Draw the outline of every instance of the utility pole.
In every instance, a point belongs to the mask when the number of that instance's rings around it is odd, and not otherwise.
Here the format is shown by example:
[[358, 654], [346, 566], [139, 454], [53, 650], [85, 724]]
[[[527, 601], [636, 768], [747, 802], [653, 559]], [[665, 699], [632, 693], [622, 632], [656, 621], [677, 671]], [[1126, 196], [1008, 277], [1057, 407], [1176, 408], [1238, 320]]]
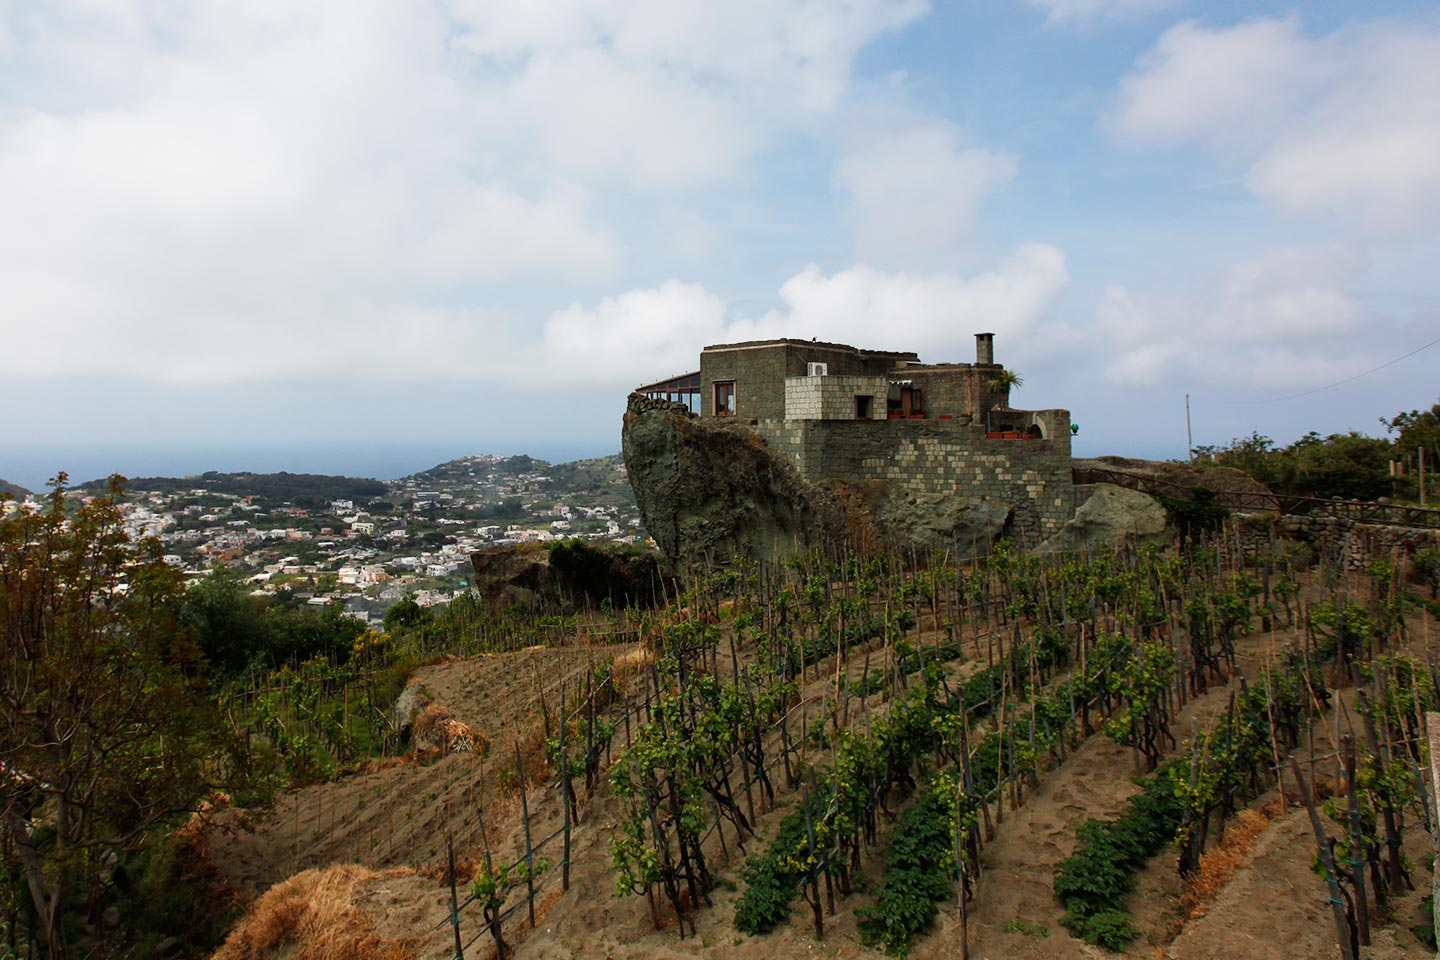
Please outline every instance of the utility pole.
[[1185, 395], [1186, 420], [1187, 428], [1187, 462], [1193, 463], [1194, 459], [1194, 453], [1193, 436], [1191, 428], [1190, 403], [1189, 393]]

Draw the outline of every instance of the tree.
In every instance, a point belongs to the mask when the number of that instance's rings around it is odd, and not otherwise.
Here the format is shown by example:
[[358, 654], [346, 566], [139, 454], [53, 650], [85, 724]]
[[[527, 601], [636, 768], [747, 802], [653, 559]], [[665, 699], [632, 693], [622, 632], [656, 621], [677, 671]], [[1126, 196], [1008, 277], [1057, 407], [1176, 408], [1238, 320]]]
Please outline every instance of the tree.
[[1002, 393], [1008, 395], [1012, 388], [1017, 389], [1023, 386], [1023, 378], [1014, 371], [1002, 368], [986, 381], [987, 388], [994, 393]]
[[1428, 411], [1413, 410], [1396, 414], [1392, 419], [1380, 418], [1380, 422], [1386, 426], [1387, 432], [1398, 434], [1396, 444], [1401, 453], [1413, 453], [1417, 447], [1424, 447], [1432, 454], [1440, 449], [1440, 402], [1436, 402]]
[[388, 632], [393, 632], [403, 628], [411, 627], [421, 623], [427, 619], [428, 613], [415, 599], [413, 594], [407, 593], [402, 599], [390, 607], [386, 612], [383, 619], [384, 628]]
[[182, 574], [163, 562], [157, 541], [132, 544], [121, 526], [119, 478], [113, 478], [109, 492], [70, 512], [63, 473], [59, 475], [44, 509], [33, 514], [22, 511], [0, 522], [0, 832], [18, 862], [17, 874], [34, 909], [34, 932], [51, 959], [66, 955], [63, 919], [75, 894], [86, 893], [92, 918], [101, 910], [106, 866], [117, 852], [142, 846], [150, 832], [192, 809], [220, 773], [238, 769], [242, 744], [227, 732], [215, 707], [203, 696], [202, 660], [175, 612], [184, 587]]
[[1380, 422], [1386, 426], [1388, 432], [1397, 434], [1395, 455], [1415, 467], [1418, 482], [1418, 465], [1412, 458], [1418, 459], [1418, 451], [1424, 449], [1427, 487], [1432, 485], [1427, 481], [1440, 471], [1440, 402], [1436, 402], [1428, 411], [1415, 410], [1399, 413], [1391, 419], [1380, 418]]
[[254, 659], [268, 656], [275, 645], [274, 631], [271, 623], [264, 618], [265, 606], [250, 596], [240, 574], [233, 568], [217, 563], [208, 576], [191, 586], [181, 601], [181, 619], [193, 632], [202, 653], [212, 666], [228, 673], [238, 673]]

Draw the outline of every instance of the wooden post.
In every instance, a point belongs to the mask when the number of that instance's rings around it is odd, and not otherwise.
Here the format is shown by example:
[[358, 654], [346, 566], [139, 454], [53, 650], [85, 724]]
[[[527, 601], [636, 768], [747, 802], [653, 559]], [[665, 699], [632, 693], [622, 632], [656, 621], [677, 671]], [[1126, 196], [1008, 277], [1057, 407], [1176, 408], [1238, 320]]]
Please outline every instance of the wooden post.
[[515, 745], [515, 756], [518, 782], [520, 787], [522, 804], [522, 818], [526, 848], [525, 853], [527, 881], [527, 899], [530, 924], [532, 931], [536, 925], [534, 898], [535, 893], [534, 886], [533, 851], [530, 824], [528, 813], [528, 795], [518, 741]]
[[1419, 500], [1421, 508], [1427, 506], [1426, 480], [1425, 473], [1425, 448], [1422, 446], [1417, 447], [1419, 472]]
[[1352, 947], [1350, 927], [1335, 870], [1335, 865], [1323, 825], [1310, 792], [1297, 763], [1292, 755], [1289, 762], [1304, 804], [1307, 810], [1325, 871], [1329, 900], [1336, 928], [1337, 939], [1343, 960], [1357, 960]]
[[455, 960], [464, 960], [459, 914], [457, 885], [456, 880], [456, 868], [453, 839], [453, 833], [447, 829], [448, 872], [450, 888], [451, 918], [455, 943]]
[[[1427, 737], [1429, 745], [1429, 758], [1431, 782], [1430, 795], [1434, 798], [1437, 827], [1432, 833], [1438, 862], [1440, 862], [1440, 713], [1427, 712], [1425, 716]], [[1440, 931], [1440, 869], [1436, 869], [1432, 882], [1432, 890], [1434, 906], [1432, 921]], [[1440, 960], [1440, 952], [1437, 952], [1437, 960]]]
[[1360, 942], [1364, 946], [1370, 946], [1369, 913], [1367, 899], [1365, 869], [1368, 859], [1364, 844], [1364, 838], [1355, 779], [1357, 764], [1353, 737], [1348, 735], [1344, 738], [1345, 768], [1350, 838], [1349, 864], [1356, 895], [1356, 910]]
[[572, 788], [567, 749], [567, 736], [568, 718], [566, 708], [564, 685], [562, 681], [559, 736], [559, 757], [561, 768], [561, 783], [563, 814], [564, 818], [563, 827], [562, 892], [567, 892], [570, 885], [572, 813]]

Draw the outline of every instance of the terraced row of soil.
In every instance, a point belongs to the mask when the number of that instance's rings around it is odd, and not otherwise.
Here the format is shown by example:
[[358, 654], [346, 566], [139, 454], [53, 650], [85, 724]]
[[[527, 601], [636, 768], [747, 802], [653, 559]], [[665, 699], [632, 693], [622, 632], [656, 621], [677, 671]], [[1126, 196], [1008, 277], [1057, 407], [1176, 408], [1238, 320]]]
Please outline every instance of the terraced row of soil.
[[[302, 790], [281, 800], [270, 816], [246, 827], [238, 817], [221, 824], [234, 833], [215, 853], [228, 877], [256, 892], [304, 867], [355, 861], [376, 868], [404, 864], [425, 868], [439, 862], [448, 830], [465, 857], [476, 857], [481, 810], [497, 857], [519, 850], [518, 798], [496, 788], [497, 773], [516, 743], [533, 737], [543, 687], [552, 704], [561, 680], [572, 686], [600, 657], [627, 652], [618, 648], [536, 649], [428, 667], [418, 676], [433, 696], [493, 743], [490, 759], [458, 753], [427, 765], [397, 766]], [[644, 898], [615, 896], [608, 843], [626, 808], [601, 785], [574, 832], [571, 893], [545, 903], [535, 932], [517, 915], [505, 929], [522, 958], [614, 957], [653, 958], [716, 956], [745, 958], [874, 956], [860, 944], [854, 914], [868, 899], [863, 892], [839, 901], [821, 942], [799, 917], [768, 936], [744, 938], [733, 929], [734, 905], [745, 884], [738, 880], [739, 850], [714, 864], [721, 879], [710, 908], [699, 911], [696, 936], [681, 940], [673, 929], [654, 930]], [[1068, 936], [1052, 888], [1054, 866], [1073, 851], [1076, 827], [1088, 817], [1114, 817], [1134, 791], [1132, 752], [1102, 735], [1094, 735], [1046, 773], [1017, 810], [1007, 810], [984, 854], [984, 875], [968, 916], [971, 957], [1076, 958], [1108, 955]], [[1248, 862], [1201, 917], [1182, 924], [1173, 856], [1164, 852], [1143, 872], [1133, 903], [1143, 936], [1126, 952], [1130, 956], [1200, 960], [1213, 957], [1330, 956], [1336, 953], [1322, 883], [1309, 869], [1314, 846], [1305, 815], [1292, 807], [1261, 835]], [[453, 954], [443, 888], [436, 881], [412, 875], [367, 880], [364, 889], [379, 927], [397, 936], [416, 934], [420, 956], [437, 958]], [[1427, 881], [1428, 835], [1412, 823], [1406, 841], [1419, 891], [1392, 904], [1393, 922], [1377, 929], [1376, 944], [1364, 956], [1385, 959], [1418, 955], [1408, 926]], [[953, 906], [943, 909], [935, 931], [915, 944], [911, 955], [922, 959], [959, 956], [959, 927]], [[1175, 725], [1178, 739], [1226, 704], [1230, 688], [1221, 686], [1188, 703]], [[558, 794], [541, 788], [530, 794], [533, 833], [547, 835], [561, 822]], [[1247, 637], [1238, 652], [1242, 670], [1252, 673], [1283, 638], [1278, 632]], [[796, 797], [782, 792], [776, 807], [761, 817], [749, 853], [762, 847]], [[863, 867], [872, 884], [882, 871], [877, 849], [870, 849]], [[813, 680], [803, 696], [819, 700], [833, 681]], [[481, 933], [475, 915], [464, 918], [466, 942]], [[863, 660], [852, 656], [847, 672], [858, 677]], [[473, 947], [484, 957], [489, 941], [481, 937]], [[972, 666], [983, 654], [978, 647], [966, 652]], [[1427, 635], [1417, 617], [1411, 637]], [[877, 695], [863, 709], [884, 710]]]

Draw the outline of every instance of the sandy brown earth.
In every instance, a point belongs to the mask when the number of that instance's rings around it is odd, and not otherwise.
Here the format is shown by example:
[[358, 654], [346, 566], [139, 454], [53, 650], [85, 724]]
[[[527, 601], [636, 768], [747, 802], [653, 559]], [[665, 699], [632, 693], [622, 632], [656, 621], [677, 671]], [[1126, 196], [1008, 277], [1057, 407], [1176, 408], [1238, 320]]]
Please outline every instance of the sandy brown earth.
[[[305, 867], [352, 861], [375, 867], [419, 867], [359, 882], [356, 895], [381, 932], [411, 941], [420, 958], [453, 956], [446, 887], [437, 877], [448, 829], [467, 865], [476, 861], [481, 813], [497, 860], [523, 850], [517, 795], [496, 786], [505, 746], [532, 736], [539, 705], [536, 677], [553, 692], [562, 677], [580, 677], [597, 653], [538, 649], [427, 668], [420, 677], [432, 695], [494, 743], [489, 759], [459, 753], [427, 765], [400, 766], [313, 787], [283, 798], [271, 815], [244, 826], [239, 815], [221, 822], [234, 836], [216, 844], [215, 859], [236, 883], [253, 894]], [[838, 900], [823, 941], [814, 939], [806, 909], [797, 902], [791, 923], [764, 937], [745, 937], [733, 928], [741, 853], [732, 846], [728, 863], [716, 848], [711, 866], [719, 879], [710, 907], [697, 913], [697, 935], [681, 940], [672, 925], [656, 931], [643, 897], [616, 897], [608, 841], [626, 809], [601, 786], [575, 827], [571, 890], [558, 896], [558, 870], [547, 877], [535, 930], [530, 932], [523, 908], [503, 926], [519, 958], [664, 958], [706, 956], [756, 958], [878, 956], [860, 944], [854, 912], [871, 900], [863, 892]], [[1076, 827], [1087, 817], [1114, 817], [1134, 790], [1132, 752], [1097, 733], [1078, 746], [1005, 816], [984, 854], [984, 874], [968, 915], [971, 958], [1087, 958], [1111, 955], [1069, 937], [1051, 889], [1054, 865], [1073, 852]], [[1132, 902], [1141, 937], [1125, 955], [1178, 960], [1337, 956], [1323, 881], [1309, 870], [1315, 842], [1304, 813], [1292, 805], [1258, 836], [1246, 863], [1198, 918], [1183, 923], [1173, 853], [1165, 851], [1142, 873]], [[1430, 883], [1428, 834], [1411, 822], [1406, 843], [1418, 891], [1396, 899], [1364, 957], [1395, 958], [1423, 955], [1408, 927], [1418, 921], [1418, 900]], [[923, 960], [960, 956], [960, 930], [954, 902], [943, 907], [936, 929], [913, 946], [912, 955]], [[535, 837], [550, 835], [561, 823], [559, 795], [540, 780], [528, 794]], [[1225, 706], [1229, 690], [1220, 685], [1186, 705], [1176, 729], [1180, 740], [1193, 724]], [[462, 938], [468, 958], [494, 953], [476, 909], [462, 912]], [[782, 790], [776, 808], [762, 815], [748, 852], [760, 851], [796, 798]], [[1248, 637], [1239, 653], [1243, 670], [1252, 671], [1277, 645], [1277, 635]], [[865, 872], [872, 886], [880, 876], [879, 848], [868, 851]], [[1427, 634], [1417, 619], [1411, 632], [1417, 647]], [[804, 694], [814, 698], [826, 685], [816, 680]], [[545, 852], [558, 864], [558, 843]], [[1274, 791], [1256, 803], [1275, 805]]]
[[[445, 854], [448, 833], [463, 855], [479, 847], [482, 811], [496, 846], [506, 845], [518, 816], [519, 798], [510, 791], [495, 791], [497, 782], [514, 784], [515, 747], [519, 745], [529, 774], [537, 769], [540, 744], [540, 690], [545, 690], [553, 708], [563, 681], [571, 694], [588, 671], [605, 657], [626, 653], [630, 648], [588, 647], [573, 649], [537, 648], [422, 667], [412, 679], [488, 742], [490, 749], [393, 764], [284, 794], [263, 814], [231, 809], [216, 817], [209, 853], [224, 878], [250, 897], [302, 869], [353, 862], [373, 868], [437, 866]], [[555, 819], [540, 797], [536, 828], [550, 833]]]

